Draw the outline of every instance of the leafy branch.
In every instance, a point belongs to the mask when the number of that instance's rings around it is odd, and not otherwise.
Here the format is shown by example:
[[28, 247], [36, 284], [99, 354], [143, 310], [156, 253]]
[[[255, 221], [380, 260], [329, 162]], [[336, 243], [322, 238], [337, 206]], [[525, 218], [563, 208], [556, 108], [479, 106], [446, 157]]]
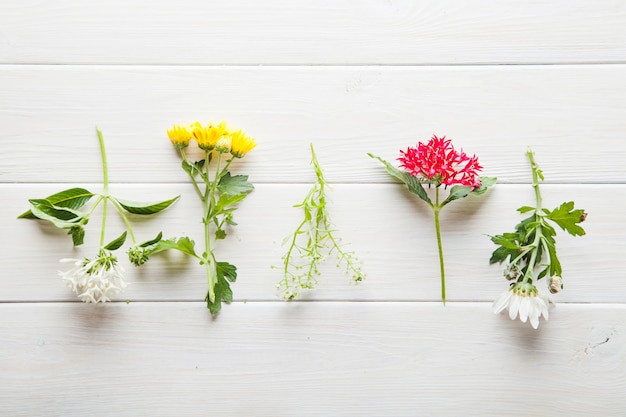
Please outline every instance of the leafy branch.
[[[180, 196], [157, 202], [136, 202], [122, 199], [109, 194], [108, 169], [106, 154], [102, 132], [98, 126], [96, 128], [100, 146], [103, 170], [103, 192], [95, 193], [81, 187], [77, 187], [64, 190], [40, 199], [29, 199], [30, 209], [18, 216], [17, 218], [45, 220], [60, 229], [67, 230], [67, 234], [71, 235], [74, 246], [83, 245], [85, 236], [85, 227], [88, 223], [91, 215], [101, 203], [103, 207], [103, 215], [100, 239], [100, 249], [117, 250], [125, 243], [127, 236], [131, 237], [133, 244], [137, 246], [136, 239], [129, 219], [127, 214], [146, 215], [151, 215], [161, 212], [175, 202]], [[124, 222], [126, 228], [120, 236], [105, 244], [105, 234], [108, 202], [114, 207]], [[86, 205], [92, 200], [91, 206]]]
[[500, 263], [509, 260], [504, 275], [513, 285], [517, 282], [532, 284], [534, 280], [538, 280], [546, 277], [550, 277], [549, 288], [552, 293], [556, 293], [563, 287], [562, 280], [562, 267], [557, 255], [555, 236], [556, 236], [556, 226], [573, 236], [582, 236], [586, 232], [578, 225], [586, 219], [587, 215], [582, 209], [575, 209], [573, 201], [565, 202], [552, 211], [542, 207], [542, 199], [539, 187], [539, 181], [544, 179], [543, 173], [535, 162], [534, 154], [529, 148], [526, 154], [530, 162], [532, 173], [532, 185], [534, 189], [536, 202], [535, 206], [523, 206], [517, 209], [520, 213], [530, 213], [530, 215], [515, 226], [515, 231], [494, 236], [490, 239], [499, 247], [493, 251], [489, 264]]

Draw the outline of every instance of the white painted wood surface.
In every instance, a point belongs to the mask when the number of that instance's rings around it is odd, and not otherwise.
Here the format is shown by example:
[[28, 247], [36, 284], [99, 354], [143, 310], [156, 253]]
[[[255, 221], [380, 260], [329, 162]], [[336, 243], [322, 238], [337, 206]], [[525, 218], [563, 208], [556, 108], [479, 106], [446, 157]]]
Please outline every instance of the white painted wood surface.
[[[152, 415], [331, 416], [623, 416], [626, 412], [626, 289], [621, 261], [626, 245], [622, 205], [626, 200], [626, 60], [626, 8], [620, 1], [503, 2], [461, 1], [267, 1], [93, 2], [0, 2], [0, 230], [0, 416]], [[101, 176], [95, 124], [105, 131], [113, 195], [152, 200], [182, 194], [181, 200], [154, 220], [136, 225], [137, 238], [188, 235], [200, 241], [200, 206], [163, 131], [171, 124], [224, 118], [256, 136], [259, 146], [233, 169], [249, 175], [256, 188], [235, 214], [238, 225], [218, 248], [218, 256], [239, 266], [234, 302], [213, 320], [202, 302], [207, 288], [201, 268], [179, 256], [157, 256], [140, 270], [127, 266], [130, 287], [111, 304], [96, 306], [78, 303], [57, 276], [60, 257], [94, 256], [100, 212], [88, 224], [86, 244], [75, 251], [66, 235], [38, 222], [15, 219], [27, 206], [27, 201], [77, 184], [99, 192]], [[494, 247], [487, 235], [511, 230], [521, 217], [514, 209], [533, 200], [524, 152], [531, 145], [548, 180], [542, 188], [547, 207], [571, 199], [589, 212], [585, 237], [557, 236], [566, 286], [549, 318], [538, 330], [491, 312], [491, 301], [507, 287], [500, 268], [486, 263]], [[398, 151], [434, 134], [446, 135], [482, 161], [486, 174], [500, 177], [500, 183], [486, 195], [451, 204], [442, 214], [449, 303], [441, 306], [434, 229], [428, 208], [385, 175], [382, 165], [366, 156], [369, 151], [392, 160]], [[303, 198], [314, 178], [307, 148], [312, 141], [332, 187], [330, 212], [339, 232], [364, 262], [367, 279], [356, 287], [329, 261], [316, 290], [289, 304], [276, 296], [283, 237], [293, 230], [301, 214], [291, 206]], [[110, 221], [111, 238], [122, 228], [121, 221]]]

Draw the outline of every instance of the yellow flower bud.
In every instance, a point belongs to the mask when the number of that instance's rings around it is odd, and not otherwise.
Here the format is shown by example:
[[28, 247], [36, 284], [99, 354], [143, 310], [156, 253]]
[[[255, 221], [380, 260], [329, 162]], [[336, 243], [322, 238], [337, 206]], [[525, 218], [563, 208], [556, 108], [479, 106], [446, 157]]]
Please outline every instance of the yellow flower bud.
[[167, 133], [170, 140], [174, 146], [178, 149], [182, 149], [187, 147], [193, 135], [189, 128], [186, 126], [178, 125], [174, 125], [171, 129], [167, 129]]
[[241, 130], [233, 132], [230, 135], [232, 139], [231, 144], [231, 154], [237, 158], [241, 158], [247, 153], [251, 150], [256, 147], [256, 143], [254, 138], [249, 137], [246, 133]]

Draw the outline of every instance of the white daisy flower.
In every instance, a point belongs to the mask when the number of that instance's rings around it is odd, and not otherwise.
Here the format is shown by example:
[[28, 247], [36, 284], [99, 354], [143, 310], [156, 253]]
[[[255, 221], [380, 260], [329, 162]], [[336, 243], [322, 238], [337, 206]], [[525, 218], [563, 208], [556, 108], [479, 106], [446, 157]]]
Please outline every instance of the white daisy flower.
[[515, 320], [518, 315], [523, 324], [528, 320], [533, 328], [537, 330], [539, 323], [539, 318], [543, 315], [546, 320], [549, 318], [549, 305], [551, 301], [547, 295], [541, 294], [533, 284], [518, 282], [513, 285], [509, 290], [499, 296], [493, 303], [493, 310], [496, 315], [507, 309], [511, 320]]
[[109, 296], [116, 294], [124, 290], [127, 286], [123, 279], [124, 270], [121, 266], [117, 264], [117, 259], [110, 253], [101, 250], [98, 256], [92, 260], [88, 259], [81, 260], [75, 259], [61, 259], [61, 263], [73, 263], [74, 267], [68, 271], [59, 271], [59, 274], [66, 283], [69, 288], [84, 302], [91, 303], [105, 302], [110, 301]]

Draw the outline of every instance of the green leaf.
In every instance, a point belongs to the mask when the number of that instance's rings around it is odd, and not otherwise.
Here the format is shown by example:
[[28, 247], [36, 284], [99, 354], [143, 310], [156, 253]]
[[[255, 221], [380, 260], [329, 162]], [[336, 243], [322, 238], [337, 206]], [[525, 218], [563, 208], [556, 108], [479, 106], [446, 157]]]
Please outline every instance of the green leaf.
[[142, 243], [137, 246], [144, 248], [153, 245], [161, 241], [162, 237], [162, 232], [159, 232], [159, 233], [155, 238]]
[[211, 213], [211, 217], [217, 216], [217, 215], [222, 213], [228, 208], [233, 206], [241, 201], [246, 198], [247, 194], [240, 194], [234, 195], [222, 194], [218, 200], [215, 208], [214, 213]]
[[371, 157], [378, 160], [384, 164], [388, 173], [405, 184], [406, 184], [410, 192], [415, 194], [428, 204], [432, 206], [432, 203], [426, 191], [421, 183], [417, 177], [411, 175], [407, 172], [400, 170], [381, 158], [370, 153], [367, 154]]
[[549, 270], [550, 276], [557, 276], [562, 277], [562, 268], [556, 252], [556, 248], [554, 243], [546, 243], [545, 247], [547, 247], [550, 258]]
[[215, 231], [215, 236], [216, 240], [225, 239], [227, 235], [227, 234], [224, 230], [220, 228]]
[[[67, 208], [77, 210], [84, 206], [94, 194], [83, 188], [71, 188], [49, 196], [44, 199], [54, 206]], [[19, 218], [36, 218], [30, 209], [17, 217]]]
[[499, 247], [493, 252], [489, 261], [489, 264], [500, 263], [506, 260], [509, 256], [514, 257], [519, 253], [517, 252], [519, 251], [510, 249], [500, 246], [502, 247]]
[[[51, 209], [45, 204], [41, 205], [37, 203], [31, 203], [31, 211], [35, 217], [39, 219], [48, 221], [58, 228], [63, 229], [69, 229], [77, 225], [81, 218], [75, 218], [70, 221], [66, 220], [60, 219], [54, 215], [47, 214]], [[46, 201], [45, 199], [40, 201]], [[40, 209], [41, 206], [44, 209]]]
[[562, 204], [561, 206], [549, 213], [546, 217], [558, 225], [563, 230], [574, 236], [581, 236], [586, 234], [582, 227], [578, 226], [577, 224], [582, 222], [586, 217], [584, 210], [578, 209], [574, 209], [574, 202], [570, 201]]
[[[33, 207], [37, 208], [40, 211], [51, 217], [53, 217], [58, 220], [72, 222], [76, 222], [82, 219], [82, 213], [76, 211], [69, 208], [59, 207], [54, 205], [47, 200], [43, 199], [32, 199], [28, 201], [31, 203], [31, 213]], [[37, 217], [37, 216], [33, 213]]]
[[519, 208], [518, 207], [517, 211], [523, 214], [524, 213], [536, 210], [536, 208], [535, 207], [527, 206], [523, 206]]
[[127, 211], [130, 213], [141, 215], [148, 215], [155, 214], [165, 209], [175, 202], [181, 196], [177, 196], [173, 198], [168, 200], [157, 202], [135, 202], [127, 200], [123, 200], [118, 198], [113, 198], [117, 203]]
[[218, 189], [222, 194], [233, 195], [243, 194], [251, 192], [254, 188], [253, 184], [247, 181], [249, 176], [245, 175], [239, 175], [231, 176], [230, 172], [226, 172], [220, 179], [217, 186]]
[[79, 225], [77, 226], [71, 227], [69, 231], [68, 230], [68, 234], [71, 234], [74, 246], [78, 246], [83, 244], [84, 243], [85, 231], [83, 227]]
[[508, 233], [504, 235], [500, 235], [492, 236], [491, 237], [492, 242], [505, 248], [509, 249], [518, 250], [522, 250], [517, 241], [518, 234], [512, 233]]
[[472, 191], [472, 187], [458, 185], [451, 187], [449, 195], [442, 203], [441, 206], [444, 206], [452, 201], [468, 196]]
[[122, 246], [125, 242], [127, 235], [127, 231], [124, 231], [119, 237], [107, 244], [104, 248], [104, 249], [112, 251], [116, 250]]
[[196, 253], [194, 248], [195, 242], [187, 237], [182, 237], [177, 239], [173, 238], [165, 240], [160, 240], [153, 245], [153, 246], [146, 249], [146, 254], [149, 256], [163, 251], [172, 249], [177, 250], [186, 254], [194, 257], [200, 259], [200, 258]]
[[213, 316], [217, 315], [221, 309], [222, 305], [221, 306], [222, 301], [228, 304], [232, 302], [233, 294], [229, 282], [235, 282], [237, 277], [236, 267], [228, 262], [216, 262], [216, 272], [217, 280], [214, 288], [215, 294], [215, 301], [211, 303], [208, 292], [205, 300], [207, 303], [207, 307]]
[[480, 176], [481, 184], [481, 186], [477, 188], [472, 191], [472, 194], [479, 195], [484, 194], [488, 189], [490, 187], [496, 184], [497, 180], [497, 177], [492, 177]]

